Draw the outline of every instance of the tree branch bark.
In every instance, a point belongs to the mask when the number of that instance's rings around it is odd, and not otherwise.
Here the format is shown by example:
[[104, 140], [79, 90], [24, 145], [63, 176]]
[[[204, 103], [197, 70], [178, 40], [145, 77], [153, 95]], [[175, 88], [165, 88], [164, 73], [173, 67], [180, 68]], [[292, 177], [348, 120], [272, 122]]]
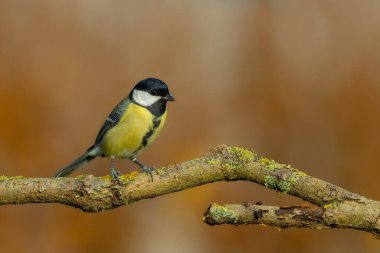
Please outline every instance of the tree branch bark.
[[210, 225], [231, 224], [236, 225], [259, 224], [263, 224], [279, 228], [288, 228], [292, 227], [299, 228], [304, 228], [304, 227], [316, 229], [323, 229], [330, 228], [330, 226], [325, 225], [323, 218], [324, 209], [320, 207], [311, 207], [306, 205], [300, 206], [290, 206], [282, 207], [272, 206], [254, 205], [249, 203], [225, 205], [221, 205], [213, 203], [207, 210], [204, 217], [204, 222]]
[[0, 205], [34, 203], [59, 203], [79, 208], [87, 212], [97, 212], [127, 205], [142, 199], [146, 199], [217, 181], [229, 181], [244, 180], [254, 182], [280, 192], [296, 196], [317, 206], [313, 207], [302, 206], [280, 207], [246, 204], [236, 205], [211, 205], [205, 214], [204, 221], [210, 225], [221, 224], [264, 224], [282, 228], [293, 227], [318, 228], [349, 228], [367, 231], [380, 238], [380, 202], [366, 198], [319, 179], [310, 176], [288, 165], [278, 163], [270, 159], [259, 156], [252, 151], [240, 148], [220, 145], [204, 156], [197, 159], [157, 169], [154, 175], [154, 181], [150, 182], [146, 174], [134, 172], [121, 176], [120, 181], [112, 181], [110, 177], [96, 177], [89, 175], [72, 178], [29, 178], [0, 176]]

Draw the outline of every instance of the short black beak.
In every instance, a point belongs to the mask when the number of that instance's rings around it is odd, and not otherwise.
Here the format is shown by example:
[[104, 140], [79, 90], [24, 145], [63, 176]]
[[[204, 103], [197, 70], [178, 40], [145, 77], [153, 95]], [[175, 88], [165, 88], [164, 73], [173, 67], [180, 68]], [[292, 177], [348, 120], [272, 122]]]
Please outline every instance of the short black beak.
[[168, 94], [164, 97], [163, 98], [164, 100], [171, 101], [175, 101], [175, 98], [170, 94]]

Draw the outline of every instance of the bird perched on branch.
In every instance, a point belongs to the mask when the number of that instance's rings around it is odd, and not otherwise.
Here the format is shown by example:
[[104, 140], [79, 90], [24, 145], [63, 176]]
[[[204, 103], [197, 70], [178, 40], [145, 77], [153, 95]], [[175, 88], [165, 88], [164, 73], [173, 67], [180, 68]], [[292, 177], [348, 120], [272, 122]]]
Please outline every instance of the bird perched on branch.
[[90, 161], [99, 156], [111, 158], [111, 175], [113, 179], [117, 179], [121, 174], [115, 170], [115, 158], [126, 158], [138, 165], [141, 169], [152, 177], [153, 168], [146, 166], [137, 160], [138, 156], [157, 138], [165, 123], [167, 114], [166, 105], [168, 101], [174, 101], [174, 97], [170, 93], [166, 84], [161, 80], [154, 78], [148, 78], [137, 83], [128, 96], [121, 101], [113, 110], [104, 123], [96, 137], [95, 144], [88, 149], [84, 154], [58, 172], [54, 177], [63, 177], [68, 175], [78, 168], [86, 164]]

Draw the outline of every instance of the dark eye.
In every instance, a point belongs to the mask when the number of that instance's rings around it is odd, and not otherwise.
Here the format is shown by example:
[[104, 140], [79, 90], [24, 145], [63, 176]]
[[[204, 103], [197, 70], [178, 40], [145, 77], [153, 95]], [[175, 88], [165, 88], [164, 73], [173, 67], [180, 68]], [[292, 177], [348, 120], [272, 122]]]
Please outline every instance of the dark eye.
[[158, 93], [158, 91], [156, 90], [152, 90], [151, 93], [153, 95], [157, 95]]

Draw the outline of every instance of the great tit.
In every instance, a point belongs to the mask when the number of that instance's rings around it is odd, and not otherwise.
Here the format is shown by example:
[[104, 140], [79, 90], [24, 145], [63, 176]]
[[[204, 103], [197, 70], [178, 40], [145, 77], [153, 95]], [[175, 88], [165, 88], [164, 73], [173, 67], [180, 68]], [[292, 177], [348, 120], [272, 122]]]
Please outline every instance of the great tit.
[[168, 101], [174, 101], [174, 97], [170, 93], [166, 84], [161, 80], [154, 78], [148, 78], [137, 83], [128, 96], [121, 101], [113, 110], [108, 117], [101, 128], [95, 140], [95, 144], [88, 149], [84, 154], [55, 174], [55, 177], [63, 177], [68, 175], [78, 168], [86, 164], [90, 161], [99, 156], [111, 158], [111, 175], [113, 179], [117, 179], [121, 174], [115, 170], [115, 158], [126, 158], [138, 165], [141, 169], [152, 177], [153, 168], [146, 166], [137, 160], [138, 156], [157, 138], [165, 123], [167, 114], [166, 105]]

